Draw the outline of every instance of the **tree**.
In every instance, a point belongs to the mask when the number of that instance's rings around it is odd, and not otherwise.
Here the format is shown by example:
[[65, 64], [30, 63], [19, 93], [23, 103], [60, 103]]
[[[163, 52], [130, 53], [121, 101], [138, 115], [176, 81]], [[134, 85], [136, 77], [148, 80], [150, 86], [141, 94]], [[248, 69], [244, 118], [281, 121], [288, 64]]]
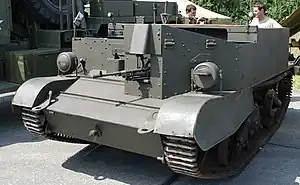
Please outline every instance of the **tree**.
[[[255, 0], [255, 2], [251, 0], [193, 0], [191, 1], [202, 7], [221, 14], [231, 17], [235, 23], [241, 24], [245, 24], [247, 19], [248, 19], [248, 15], [249, 11], [252, 11], [252, 5], [257, 2]], [[299, 7], [300, 7], [300, 0], [262, 0], [258, 2], [260, 2], [266, 4], [268, 11], [267, 11], [269, 16], [278, 21], [282, 20], [284, 18], [289, 15]]]

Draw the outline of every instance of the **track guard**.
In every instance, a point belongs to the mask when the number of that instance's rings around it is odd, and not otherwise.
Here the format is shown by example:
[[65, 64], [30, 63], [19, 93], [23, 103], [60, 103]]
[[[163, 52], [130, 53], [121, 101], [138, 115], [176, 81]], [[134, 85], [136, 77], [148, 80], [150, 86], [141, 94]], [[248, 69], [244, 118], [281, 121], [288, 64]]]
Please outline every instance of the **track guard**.
[[66, 77], [56, 76], [54, 77], [41, 77], [30, 79], [23, 83], [18, 89], [12, 101], [12, 105], [15, 106], [30, 108], [34, 107], [42, 103], [49, 95], [50, 89], [53, 96], [54, 95], [67, 88], [78, 79], [75, 77]]
[[242, 90], [227, 93], [225, 92], [221, 95], [208, 95], [192, 93], [189, 93], [173, 97], [166, 101], [159, 111], [157, 117], [154, 133], [165, 135], [194, 138], [201, 149], [205, 152], [235, 132], [251, 112], [254, 106], [254, 102], [251, 88], [241, 89]]

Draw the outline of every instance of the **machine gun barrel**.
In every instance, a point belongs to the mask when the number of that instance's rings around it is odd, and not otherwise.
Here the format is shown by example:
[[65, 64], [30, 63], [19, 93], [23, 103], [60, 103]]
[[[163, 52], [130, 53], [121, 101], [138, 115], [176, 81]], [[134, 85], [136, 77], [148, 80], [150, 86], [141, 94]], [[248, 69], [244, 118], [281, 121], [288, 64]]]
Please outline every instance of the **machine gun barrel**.
[[93, 78], [96, 78], [108, 76], [121, 76], [125, 78], [127, 80], [142, 80], [149, 79], [150, 77], [150, 69], [148, 66], [147, 68], [137, 69], [129, 70], [125, 70], [114, 72], [104, 74], [101, 72], [97, 75], [93, 76]]

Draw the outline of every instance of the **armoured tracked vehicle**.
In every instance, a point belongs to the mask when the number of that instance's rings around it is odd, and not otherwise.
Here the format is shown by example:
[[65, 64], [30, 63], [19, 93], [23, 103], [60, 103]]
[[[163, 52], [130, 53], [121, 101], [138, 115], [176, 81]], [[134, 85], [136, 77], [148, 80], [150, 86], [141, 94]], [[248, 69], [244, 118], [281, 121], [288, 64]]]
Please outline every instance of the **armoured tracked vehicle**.
[[179, 174], [206, 179], [220, 178], [238, 174], [251, 160], [259, 150], [276, 131], [282, 122], [290, 101], [291, 91], [291, 80], [294, 73], [294, 63], [288, 65], [288, 51], [289, 29], [260, 29], [246, 25], [220, 25], [214, 24], [198, 25], [176, 24], [128, 23], [119, 25], [119, 31], [113, 23], [113, 30], [108, 26], [106, 32], [101, 32], [106, 38], [92, 37], [73, 37], [72, 52], [63, 52], [57, 58], [58, 76], [33, 78], [22, 84], [15, 94], [12, 103], [15, 110], [20, 111], [25, 127], [31, 132], [46, 138], [65, 142], [82, 143], [96, 143], [155, 158], [166, 164], [170, 169]]

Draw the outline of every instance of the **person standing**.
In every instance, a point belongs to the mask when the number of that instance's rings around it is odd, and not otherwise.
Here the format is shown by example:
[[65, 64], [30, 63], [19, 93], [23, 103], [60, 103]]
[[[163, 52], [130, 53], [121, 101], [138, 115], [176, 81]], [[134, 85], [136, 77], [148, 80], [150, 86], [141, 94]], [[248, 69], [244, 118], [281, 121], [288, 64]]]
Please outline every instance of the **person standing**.
[[195, 24], [197, 23], [196, 12], [196, 6], [192, 5], [194, 4], [190, 4], [186, 6], [186, 14], [188, 18], [189, 22], [189, 24]]
[[250, 23], [249, 25], [252, 26], [257, 26], [259, 28], [282, 28], [282, 27], [278, 22], [271, 18], [266, 15], [267, 8], [266, 7], [264, 4], [258, 3], [253, 6], [253, 11], [254, 17]]

